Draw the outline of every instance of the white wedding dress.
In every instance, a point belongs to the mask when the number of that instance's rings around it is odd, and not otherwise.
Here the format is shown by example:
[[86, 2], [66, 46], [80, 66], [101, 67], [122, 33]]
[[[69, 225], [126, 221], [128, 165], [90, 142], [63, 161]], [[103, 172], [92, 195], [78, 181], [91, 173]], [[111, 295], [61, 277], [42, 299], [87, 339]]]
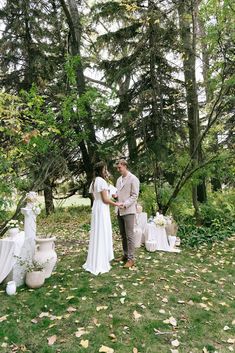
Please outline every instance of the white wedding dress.
[[94, 184], [94, 187], [90, 186], [89, 192], [93, 194], [94, 198], [94, 201], [92, 209], [91, 227], [88, 252], [86, 263], [83, 266], [84, 269], [90, 272], [95, 275], [108, 272], [111, 269], [110, 262], [114, 257], [113, 250], [112, 229], [109, 206], [102, 201], [101, 191], [109, 189], [107, 182], [101, 177], [96, 177]]

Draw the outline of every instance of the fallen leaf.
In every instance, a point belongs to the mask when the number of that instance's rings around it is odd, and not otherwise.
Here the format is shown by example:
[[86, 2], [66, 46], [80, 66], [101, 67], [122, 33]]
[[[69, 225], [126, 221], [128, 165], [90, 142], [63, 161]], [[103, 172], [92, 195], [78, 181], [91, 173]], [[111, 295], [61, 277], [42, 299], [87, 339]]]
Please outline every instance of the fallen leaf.
[[112, 348], [102, 345], [99, 350], [100, 353], [114, 353], [114, 350]]
[[223, 330], [225, 331], [230, 330], [230, 327], [226, 325], [227, 326], [224, 326]]
[[80, 344], [83, 348], [88, 348], [89, 344], [89, 341], [87, 340], [82, 340], [81, 339]]
[[107, 306], [97, 306], [96, 309], [97, 313], [98, 312], [101, 310], [105, 310], [109, 307]]
[[69, 313], [77, 311], [77, 309], [76, 309], [71, 306], [67, 308], [67, 312], [69, 312]]
[[7, 348], [8, 344], [8, 343], [5, 342], [1, 344], [2, 349], [3, 348]]
[[93, 321], [93, 322], [98, 328], [101, 324], [98, 323], [98, 319], [94, 318]]
[[177, 326], [177, 321], [174, 317], [170, 317], [169, 319], [169, 323], [173, 326], [175, 326], [173, 327]]
[[52, 346], [50, 345], [52, 345], [56, 342], [57, 338], [57, 337], [58, 336], [54, 335], [52, 336], [48, 338], [47, 337], [48, 345]]
[[78, 331], [75, 332], [75, 336], [78, 338], [85, 334], [88, 334], [90, 332], [86, 331], [85, 330], [82, 326], [82, 328], [78, 328]]
[[66, 299], [66, 300], [70, 300], [74, 298], [74, 296], [68, 296]]
[[121, 305], [122, 304], [126, 303], [125, 302], [125, 298], [120, 298]]
[[177, 339], [172, 341], [171, 340], [171, 345], [175, 347], [177, 347], [181, 344], [180, 343]]
[[230, 338], [226, 341], [229, 343], [234, 344], [235, 342], [235, 338]]
[[163, 298], [162, 301], [162, 302], [167, 303], [168, 303], [168, 299], [167, 298]]
[[209, 353], [209, 352], [205, 346], [202, 351], [204, 353]]
[[133, 349], [133, 353], [138, 353], [138, 349], [134, 347]]
[[136, 310], [133, 312], [133, 315], [135, 320], [139, 320], [139, 318], [143, 315], [139, 314]]
[[108, 336], [113, 340], [116, 340], [117, 338], [114, 333], [112, 333]]
[[0, 322], [2, 322], [6, 320], [7, 320], [8, 315], [6, 315], [1, 317], [0, 318]]
[[31, 320], [31, 323], [37, 324], [38, 322], [39, 321], [35, 318]]
[[40, 313], [39, 318], [48, 317], [50, 316], [50, 313], [48, 312], [41, 312], [41, 315]]
[[167, 312], [163, 309], [161, 309], [160, 308], [159, 313], [164, 314]]

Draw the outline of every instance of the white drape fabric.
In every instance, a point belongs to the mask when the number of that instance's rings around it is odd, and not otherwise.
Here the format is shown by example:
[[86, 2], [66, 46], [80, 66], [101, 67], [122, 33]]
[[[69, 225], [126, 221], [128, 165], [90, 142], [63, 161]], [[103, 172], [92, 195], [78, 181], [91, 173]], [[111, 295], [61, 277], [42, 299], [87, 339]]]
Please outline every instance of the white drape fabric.
[[160, 251], [167, 251], [172, 252], [172, 247], [169, 245], [167, 235], [164, 226], [157, 226], [154, 224], [148, 224], [147, 227], [147, 239], [145, 240], [151, 240], [156, 241], [157, 245], [157, 250]]
[[0, 240], [0, 283], [4, 280], [11, 271], [13, 267], [17, 261], [17, 256], [19, 256], [21, 252], [21, 250], [25, 240], [25, 233], [23, 232], [19, 232], [18, 234], [13, 237], [7, 237]]

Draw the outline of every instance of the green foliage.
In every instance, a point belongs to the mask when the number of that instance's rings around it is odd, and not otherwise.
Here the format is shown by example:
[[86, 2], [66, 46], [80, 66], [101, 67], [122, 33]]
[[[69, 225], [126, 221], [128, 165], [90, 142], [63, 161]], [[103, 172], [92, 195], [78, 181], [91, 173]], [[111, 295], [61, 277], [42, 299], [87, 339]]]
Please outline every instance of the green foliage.
[[191, 216], [187, 215], [180, 217], [178, 217], [177, 221], [179, 225], [179, 230], [178, 234], [182, 240], [184, 245], [193, 246], [198, 246], [204, 243], [210, 244], [216, 241], [220, 241], [225, 239], [229, 237], [235, 233], [235, 191], [224, 191], [223, 193], [221, 192], [214, 193], [209, 195], [209, 200], [207, 203], [200, 205], [201, 216], [202, 225], [197, 227], [195, 219]]
[[156, 197], [154, 187], [155, 186], [151, 185], [141, 184], [140, 198], [139, 199], [140, 202], [143, 207], [144, 212], [147, 212], [148, 216], [153, 215], [156, 213]]

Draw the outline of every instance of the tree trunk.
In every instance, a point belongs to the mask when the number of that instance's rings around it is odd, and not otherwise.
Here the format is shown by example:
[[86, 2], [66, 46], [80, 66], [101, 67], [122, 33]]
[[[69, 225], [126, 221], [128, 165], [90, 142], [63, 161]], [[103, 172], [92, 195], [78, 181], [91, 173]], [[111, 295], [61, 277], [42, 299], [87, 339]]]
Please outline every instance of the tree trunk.
[[32, 47], [33, 43], [31, 35], [31, 31], [29, 23], [30, 19], [29, 12], [29, 2], [30, 1], [26, 0], [22, 2], [22, 8], [24, 21], [23, 25], [24, 27], [24, 47], [26, 52], [25, 55], [25, 66], [24, 75], [23, 88], [28, 91], [31, 87], [34, 80], [33, 60], [34, 60], [33, 56]]
[[130, 86], [130, 75], [126, 74], [124, 78], [121, 80], [119, 80], [119, 86], [118, 95], [120, 100], [118, 112], [122, 115], [122, 122], [124, 129], [128, 148], [130, 161], [133, 162], [137, 156], [137, 145], [136, 140], [135, 133], [132, 126], [132, 121], [133, 121], [130, 115], [130, 107], [129, 103], [128, 90]]
[[54, 209], [53, 196], [53, 192], [52, 185], [49, 179], [50, 178], [47, 178], [44, 183], [44, 197], [45, 203], [46, 215], [49, 215], [54, 212], [55, 208]]
[[[209, 67], [210, 63], [209, 58], [207, 43], [205, 41], [205, 31], [204, 24], [203, 20], [199, 17], [198, 20], [198, 25], [199, 31], [200, 41], [202, 56], [202, 70], [204, 85], [206, 100], [207, 105], [212, 99], [213, 95], [210, 88], [209, 79]], [[222, 186], [221, 185], [220, 179], [216, 176], [216, 172], [215, 170], [215, 175], [211, 179], [212, 188], [214, 191], [221, 190]], [[215, 133], [215, 144], [214, 142], [212, 149], [218, 151], [218, 137], [216, 131]]]
[[[81, 58], [81, 45], [82, 27], [80, 19], [80, 15], [78, 11], [77, 2], [74, 0], [67, 0], [67, 5], [65, 0], [60, 0], [61, 5], [64, 11], [66, 17], [70, 32], [69, 49], [72, 56], [79, 57], [80, 59], [77, 64], [76, 71], [76, 78], [77, 90], [80, 98], [85, 94], [87, 90], [85, 80], [84, 71]], [[84, 117], [83, 123], [87, 137], [86, 140], [81, 140], [79, 144], [83, 161], [84, 168], [88, 181], [88, 185], [91, 181], [93, 176], [93, 164], [99, 160], [98, 149], [98, 142], [96, 138], [95, 129], [92, 118], [92, 112], [91, 108], [88, 103], [85, 103], [85, 108], [87, 113], [85, 119]], [[81, 127], [81, 122], [79, 121], [74, 128], [77, 134], [79, 135], [84, 132]]]
[[[191, 167], [196, 168], [201, 157], [201, 147], [194, 153], [200, 133], [199, 120], [199, 113], [197, 89], [195, 65], [196, 63], [196, 45], [195, 8], [191, 8], [191, 1], [187, 0], [183, 0], [179, 2], [178, 11], [179, 15], [180, 35], [182, 45], [184, 74], [185, 80], [186, 98], [188, 119], [189, 137], [189, 147], [190, 155], [194, 155]], [[192, 199], [196, 218], [199, 223], [198, 190], [197, 185], [192, 185]], [[200, 200], [203, 201], [205, 195], [200, 192]], [[193, 30], [190, 25], [193, 21]]]

